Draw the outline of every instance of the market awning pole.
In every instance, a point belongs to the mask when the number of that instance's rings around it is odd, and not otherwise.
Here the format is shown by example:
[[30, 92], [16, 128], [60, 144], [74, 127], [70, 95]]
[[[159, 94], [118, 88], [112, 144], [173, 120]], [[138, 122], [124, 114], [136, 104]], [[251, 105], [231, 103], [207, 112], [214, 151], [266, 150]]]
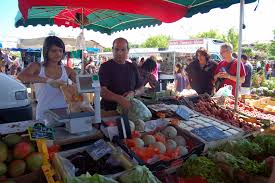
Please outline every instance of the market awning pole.
[[174, 50], [173, 59], [173, 67], [172, 71], [174, 72], [175, 66], [176, 52]]
[[244, 20], [244, 0], [240, 0], [240, 16], [239, 27], [239, 31], [238, 48], [238, 54], [237, 69], [237, 73], [236, 78], [237, 76], [235, 91], [235, 98], [234, 111], [237, 111], [238, 103], [239, 88], [240, 84], [240, 75], [241, 59], [241, 55], [242, 39], [242, 32]]
[[[85, 72], [85, 67], [84, 54], [85, 48], [82, 48], [82, 60], [81, 64], [82, 62], [81, 67], [81, 74], [83, 74], [84, 76]], [[81, 20], [82, 18], [81, 23], [81, 27], [80, 25], [82, 34], [83, 38], [84, 36], [84, 16], [83, 9], [82, 7], [82, 11]], [[82, 43], [83, 45], [85, 44], [83, 43]], [[82, 38], [81, 40], [83, 40]]]

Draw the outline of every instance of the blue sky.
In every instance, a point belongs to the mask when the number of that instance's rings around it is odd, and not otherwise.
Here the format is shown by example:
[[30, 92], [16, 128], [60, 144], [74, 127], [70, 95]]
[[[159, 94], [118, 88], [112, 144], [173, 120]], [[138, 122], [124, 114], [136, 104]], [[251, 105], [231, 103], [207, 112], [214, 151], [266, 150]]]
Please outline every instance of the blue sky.
[[6, 33], [10, 30], [14, 28], [14, 19], [18, 10], [18, 0], [1, 0], [1, 8], [0, 15], [1, 19], [0, 24], [0, 28], [2, 35], [6, 35]]
[[[237, 31], [239, 24], [239, 5], [237, 4], [225, 9], [215, 9], [206, 14], [200, 14], [196, 15], [191, 18], [184, 18], [174, 23], [168, 24], [164, 24], [160, 26], [126, 31], [113, 34], [110, 36], [91, 31], [85, 31], [85, 38], [88, 40], [92, 39], [102, 44], [103, 46], [110, 47], [113, 40], [118, 37], [124, 37], [134, 43], [141, 43], [151, 36], [161, 34], [169, 35], [176, 39], [188, 39], [190, 35], [196, 34], [200, 32], [207, 31], [211, 29], [215, 29], [224, 34], [229, 28], [234, 27]], [[18, 10], [18, 0], [1, 0], [1, 8], [0, 15], [1, 19], [0, 24], [0, 41], [11, 39], [15, 40], [18, 38], [31, 38], [47, 36], [50, 31], [55, 31], [59, 37], [76, 37], [80, 33], [80, 29], [76, 29], [61, 27], [40, 26], [34, 27], [24, 27], [14, 28], [14, 19]], [[243, 39], [245, 42], [264, 41], [273, 39], [273, 35], [272, 30], [275, 30], [275, 0], [261, 0], [256, 12], [254, 10], [257, 4], [257, 2], [249, 4], [245, 6], [245, 17], [244, 19], [246, 28], [243, 32]]]

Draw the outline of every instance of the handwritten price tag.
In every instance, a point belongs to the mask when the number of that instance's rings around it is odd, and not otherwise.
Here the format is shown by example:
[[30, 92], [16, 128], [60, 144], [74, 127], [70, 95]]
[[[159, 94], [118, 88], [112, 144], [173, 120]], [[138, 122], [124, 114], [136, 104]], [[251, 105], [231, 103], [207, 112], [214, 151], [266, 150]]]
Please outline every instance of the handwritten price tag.
[[33, 127], [29, 127], [28, 130], [29, 135], [31, 140], [36, 140], [40, 139], [53, 140], [55, 139], [55, 135], [54, 131], [55, 132], [53, 128], [50, 128], [41, 123], [36, 123]]
[[96, 161], [101, 158], [107, 154], [111, 153], [112, 152], [112, 148], [103, 140], [101, 139], [97, 141], [93, 144], [89, 146], [86, 150], [89, 155]]

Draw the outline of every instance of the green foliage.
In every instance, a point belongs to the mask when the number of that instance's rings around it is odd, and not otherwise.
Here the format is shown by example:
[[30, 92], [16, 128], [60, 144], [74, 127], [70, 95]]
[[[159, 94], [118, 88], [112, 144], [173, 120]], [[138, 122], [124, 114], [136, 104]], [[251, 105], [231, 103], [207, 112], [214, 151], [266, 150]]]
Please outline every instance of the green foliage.
[[171, 38], [170, 36], [164, 35], [159, 35], [155, 36], [152, 36], [148, 38], [145, 42], [141, 44], [141, 47], [146, 48], [168, 48], [169, 41]]
[[266, 87], [270, 90], [271, 90], [275, 89], [275, 80], [265, 80], [264, 83], [263, 81], [261, 86]]
[[51, 30], [48, 34], [50, 36], [56, 36], [56, 35], [55, 31]]
[[264, 152], [267, 156], [271, 156], [273, 155], [274, 157], [275, 153], [275, 136], [269, 135], [258, 135], [258, 137], [257, 135], [253, 141], [258, 144], [262, 149], [263, 147]]
[[218, 30], [214, 29], [210, 29], [209, 31], [205, 32], [198, 33], [197, 35], [193, 35], [189, 37], [194, 38], [208, 38], [219, 39], [224, 40], [224, 36], [221, 34], [220, 34]]
[[261, 86], [262, 86], [263, 82], [264, 84], [265, 78], [263, 71], [262, 73], [257, 73], [253, 74], [252, 79], [252, 86], [257, 88]]
[[251, 48], [247, 47], [243, 47], [242, 49], [242, 53], [246, 55], [251, 58], [254, 57], [255, 54], [253, 52]]
[[181, 177], [189, 177], [200, 176], [204, 177], [207, 181], [209, 183], [222, 183], [226, 182], [226, 179], [224, 179], [225, 175], [220, 171], [213, 161], [208, 158], [204, 157], [191, 157], [193, 158], [189, 158], [186, 162], [184, 162], [182, 167], [177, 170], [177, 175]]
[[254, 50], [257, 51], [268, 53], [269, 48], [270, 44], [266, 43], [260, 43], [256, 42], [253, 47], [254, 47]]
[[233, 51], [236, 52], [238, 49], [238, 40], [239, 36], [238, 38], [238, 33], [234, 28], [230, 28], [227, 33], [226, 40], [226, 42], [230, 43], [230, 45], [231, 43], [233, 47]]
[[104, 47], [103, 52], [112, 52], [112, 48], [105, 48]]
[[241, 140], [230, 142], [228, 142], [219, 147], [215, 149], [211, 150], [212, 151], [226, 152], [231, 154], [235, 156], [253, 157], [253, 156], [261, 154], [263, 151], [263, 149], [257, 144], [253, 142], [251, 142], [246, 139], [241, 139]]
[[275, 56], [275, 41], [272, 41], [269, 48], [269, 53], [271, 56]]
[[140, 46], [141, 45], [129, 42], [129, 48], [139, 48]]
[[198, 33], [197, 35], [192, 35], [191, 38], [210, 38], [219, 39], [229, 43], [233, 46], [233, 51], [237, 51], [238, 49], [238, 33], [234, 28], [230, 28], [226, 34], [223, 34], [219, 33], [219, 31], [215, 29], [210, 29], [209, 31], [205, 32]]

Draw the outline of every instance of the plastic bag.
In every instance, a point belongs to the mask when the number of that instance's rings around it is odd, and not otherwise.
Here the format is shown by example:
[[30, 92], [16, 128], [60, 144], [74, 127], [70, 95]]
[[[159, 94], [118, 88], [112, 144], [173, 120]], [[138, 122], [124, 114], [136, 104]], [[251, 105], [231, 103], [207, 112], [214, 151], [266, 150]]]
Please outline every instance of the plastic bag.
[[231, 85], [227, 85], [221, 88], [215, 93], [214, 97], [218, 97], [225, 96], [223, 97], [233, 96], [232, 93], [232, 89], [233, 89]]
[[86, 112], [93, 111], [93, 109], [90, 103], [87, 95], [78, 93], [77, 88], [75, 85], [65, 85], [60, 87], [62, 92], [63, 92], [64, 97], [68, 105], [68, 108], [69, 112]]
[[[152, 118], [152, 114], [150, 110], [139, 100], [134, 98], [131, 98], [129, 99], [132, 105], [132, 106], [128, 112], [128, 116], [129, 120], [134, 121], [132, 122], [139, 120], [139, 119], [145, 121], [150, 120]], [[123, 114], [123, 109], [122, 107], [118, 105], [117, 110], [117, 111], [119, 114]]]

